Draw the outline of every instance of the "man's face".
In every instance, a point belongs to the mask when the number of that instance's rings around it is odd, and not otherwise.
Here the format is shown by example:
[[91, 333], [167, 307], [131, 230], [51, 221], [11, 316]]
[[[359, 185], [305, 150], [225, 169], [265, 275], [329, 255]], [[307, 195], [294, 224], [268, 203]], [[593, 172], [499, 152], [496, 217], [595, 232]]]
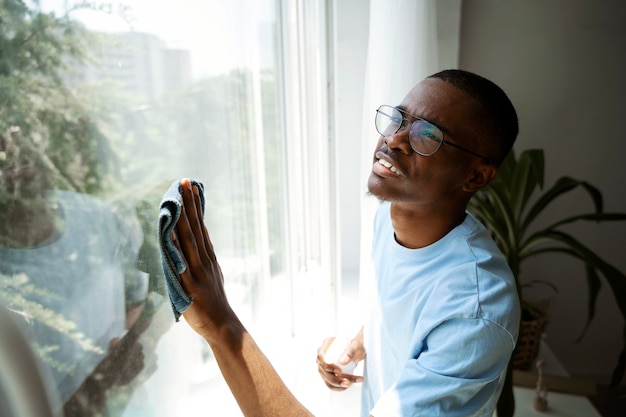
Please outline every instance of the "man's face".
[[[469, 174], [471, 164], [480, 162], [479, 158], [445, 144], [433, 155], [425, 157], [413, 152], [409, 143], [409, 129], [402, 129], [394, 135], [379, 138], [374, 154], [372, 170], [368, 183], [368, 187], [371, 193], [380, 199], [395, 202], [412, 203], [429, 206], [435, 209], [465, 198], [467, 194], [462, 188]], [[470, 149], [474, 147], [473, 139], [476, 135], [472, 128], [474, 118], [479, 117], [477, 103], [463, 91], [440, 79], [429, 78], [418, 84], [405, 98], [399, 107], [409, 113], [429, 121], [439, 127], [444, 133], [445, 139]], [[410, 116], [405, 116], [411, 122]]]

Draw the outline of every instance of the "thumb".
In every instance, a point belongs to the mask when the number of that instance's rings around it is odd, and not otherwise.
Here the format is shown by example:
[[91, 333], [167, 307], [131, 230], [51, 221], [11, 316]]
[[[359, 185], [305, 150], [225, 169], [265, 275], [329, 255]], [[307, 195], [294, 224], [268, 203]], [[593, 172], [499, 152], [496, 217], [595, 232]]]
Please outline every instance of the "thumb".
[[343, 352], [339, 361], [340, 364], [345, 365], [349, 364], [352, 361], [357, 362], [361, 360], [357, 356], [356, 349], [350, 344]]
[[340, 363], [341, 365], [345, 365], [352, 361], [356, 363], [360, 362], [364, 357], [364, 353], [362, 347], [358, 341], [352, 340], [346, 348], [341, 356]]

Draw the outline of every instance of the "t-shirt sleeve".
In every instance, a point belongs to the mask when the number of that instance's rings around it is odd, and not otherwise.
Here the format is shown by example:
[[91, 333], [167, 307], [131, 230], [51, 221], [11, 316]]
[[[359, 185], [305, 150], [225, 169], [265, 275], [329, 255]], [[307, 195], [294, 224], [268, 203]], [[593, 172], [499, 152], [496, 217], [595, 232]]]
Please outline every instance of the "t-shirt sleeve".
[[120, 206], [112, 210], [112, 215], [117, 227], [115, 237], [115, 257], [121, 268], [124, 275], [125, 301], [127, 308], [132, 307], [144, 301], [146, 298], [149, 280], [148, 274], [140, 270], [137, 265], [139, 252], [144, 239], [143, 231], [142, 230], [134, 208]]
[[379, 399], [371, 413], [374, 417], [419, 416], [443, 415], [448, 416], [477, 416], [490, 415], [493, 411], [493, 405], [499, 394], [499, 380], [504, 377], [506, 368], [514, 345], [513, 339], [509, 332], [496, 324], [484, 319], [452, 319], [444, 322], [432, 330], [423, 341], [419, 341], [415, 346], [420, 346], [419, 350], [405, 365], [398, 381]]

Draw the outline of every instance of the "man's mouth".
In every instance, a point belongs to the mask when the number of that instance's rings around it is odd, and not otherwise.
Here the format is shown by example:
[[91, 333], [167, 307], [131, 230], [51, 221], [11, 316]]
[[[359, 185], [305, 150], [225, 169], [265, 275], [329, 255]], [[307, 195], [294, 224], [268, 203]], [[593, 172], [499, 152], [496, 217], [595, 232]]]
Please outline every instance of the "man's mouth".
[[385, 167], [391, 171], [395, 173], [399, 173], [398, 172], [397, 168], [388, 161], [383, 159], [378, 159], [378, 161], [377, 162]]

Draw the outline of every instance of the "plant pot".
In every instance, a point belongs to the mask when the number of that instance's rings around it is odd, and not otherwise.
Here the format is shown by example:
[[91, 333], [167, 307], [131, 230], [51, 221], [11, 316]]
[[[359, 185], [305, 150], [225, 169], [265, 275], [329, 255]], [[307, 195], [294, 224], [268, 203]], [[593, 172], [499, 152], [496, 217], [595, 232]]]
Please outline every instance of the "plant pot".
[[528, 370], [535, 365], [539, 352], [540, 342], [548, 321], [547, 314], [537, 309], [523, 308], [522, 315], [521, 333], [518, 339], [518, 343], [513, 353], [513, 368], [517, 370]]

